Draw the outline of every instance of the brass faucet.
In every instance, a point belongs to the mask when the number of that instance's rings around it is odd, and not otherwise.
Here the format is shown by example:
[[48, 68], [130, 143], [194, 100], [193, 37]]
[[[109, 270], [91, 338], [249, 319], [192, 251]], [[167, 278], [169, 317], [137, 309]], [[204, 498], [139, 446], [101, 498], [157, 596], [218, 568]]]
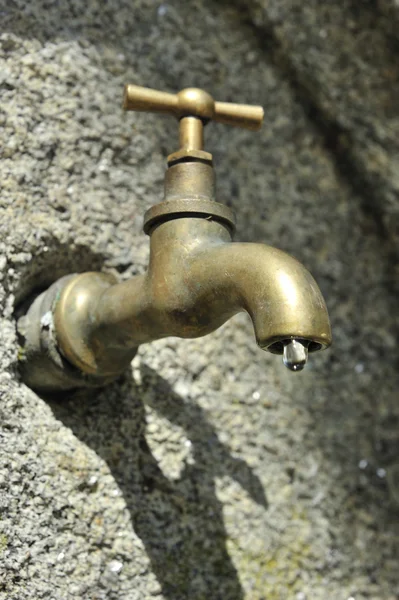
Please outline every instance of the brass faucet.
[[237, 312], [246, 311], [252, 320], [258, 345], [263, 349], [283, 356], [284, 364], [293, 371], [300, 371], [305, 365], [308, 353], [328, 347], [332, 340], [327, 310], [319, 288], [310, 274], [301, 264], [284, 252], [262, 244], [231, 243], [235, 227], [234, 214], [229, 208], [215, 201], [215, 181], [211, 155], [203, 148], [203, 128], [211, 120], [255, 130], [261, 127], [263, 116], [262, 107], [216, 102], [207, 92], [191, 87], [174, 95], [127, 84], [124, 96], [124, 109], [172, 114], [179, 119], [180, 149], [168, 157], [164, 200], [145, 213], [144, 230], [150, 237], [150, 261], [147, 273], [120, 284], [111, 274], [91, 272], [63, 277], [38, 297], [18, 324], [24, 347], [22, 369], [24, 381], [34, 389], [45, 391], [103, 384], [117, 377], [128, 367], [140, 344], [169, 336], [194, 338], [211, 333]]

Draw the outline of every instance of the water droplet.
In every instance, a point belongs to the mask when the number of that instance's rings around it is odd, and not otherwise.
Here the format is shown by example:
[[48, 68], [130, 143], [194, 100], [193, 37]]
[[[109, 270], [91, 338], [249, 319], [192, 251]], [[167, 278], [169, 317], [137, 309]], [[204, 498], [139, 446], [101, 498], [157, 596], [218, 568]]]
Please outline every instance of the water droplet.
[[368, 461], [365, 459], [361, 459], [358, 464], [358, 466], [361, 470], [365, 470], [366, 469], [368, 465]]
[[364, 364], [360, 363], [358, 363], [354, 368], [355, 372], [359, 374], [363, 372], [364, 370]]
[[88, 484], [89, 487], [93, 487], [96, 486], [98, 480], [96, 476], [94, 475], [92, 475], [88, 480], [87, 484]]
[[117, 489], [115, 489], [111, 491], [111, 495], [115, 497], [119, 496], [120, 495], [120, 491]]
[[168, 8], [167, 5], [163, 4], [161, 4], [158, 8], [158, 16], [161, 17], [165, 16], [167, 12]]
[[298, 592], [295, 597], [296, 599], [297, 600], [306, 600], [306, 594], [303, 592]]
[[189, 448], [193, 445], [192, 444], [191, 440], [187, 440], [189, 439], [185, 440], [184, 445], [188, 448]]
[[376, 472], [377, 476], [381, 479], [385, 478], [386, 476], [386, 470], [383, 468], [378, 468]]
[[123, 563], [119, 561], [115, 560], [114, 560], [109, 563], [109, 567], [110, 571], [114, 573], [118, 573], [122, 570], [123, 566]]
[[289, 369], [293, 371], [299, 371], [303, 369], [306, 364], [308, 356], [308, 350], [306, 346], [299, 340], [294, 339], [285, 344], [283, 356], [283, 361], [285, 366]]
[[260, 399], [260, 395], [259, 391], [255, 391], [252, 395], [252, 397], [254, 400], [258, 400]]
[[59, 561], [61, 561], [65, 558], [65, 554], [64, 552], [60, 552], [57, 557], [58, 562]]

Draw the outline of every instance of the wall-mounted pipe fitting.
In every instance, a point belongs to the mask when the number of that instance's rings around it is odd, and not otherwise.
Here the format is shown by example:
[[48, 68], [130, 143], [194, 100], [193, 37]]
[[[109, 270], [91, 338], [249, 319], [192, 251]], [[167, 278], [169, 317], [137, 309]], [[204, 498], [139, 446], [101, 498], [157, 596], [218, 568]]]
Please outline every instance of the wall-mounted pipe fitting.
[[175, 95], [126, 85], [124, 106], [128, 110], [148, 110], [173, 114], [180, 119], [180, 149], [168, 157], [164, 200], [145, 214], [144, 230], [150, 237], [150, 263], [147, 273], [120, 284], [110, 274], [90, 272], [62, 278], [37, 298], [18, 324], [25, 350], [22, 371], [26, 383], [36, 390], [49, 391], [104, 384], [116, 377], [128, 367], [140, 344], [169, 336], [192, 338], [211, 333], [237, 312], [246, 311], [253, 321], [258, 346], [271, 352], [284, 355], [284, 365], [295, 371], [304, 368], [308, 353], [328, 347], [331, 342], [331, 332], [327, 310], [318, 286], [305, 268], [293, 258], [278, 250], [262, 244], [232, 243], [235, 219], [231, 209], [215, 201], [215, 185], [212, 156], [203, 150], [203, 127], [210, 119], [255, 130], [260, 127], [263, 117], [263, 108], [216, 102], [205, 92], [191, 88]]

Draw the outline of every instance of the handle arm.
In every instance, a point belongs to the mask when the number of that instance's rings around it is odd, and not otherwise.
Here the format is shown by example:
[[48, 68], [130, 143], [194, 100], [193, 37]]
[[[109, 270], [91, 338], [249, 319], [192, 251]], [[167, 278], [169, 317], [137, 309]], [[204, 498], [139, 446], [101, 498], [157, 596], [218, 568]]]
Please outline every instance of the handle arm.
[[157, 112], [165, 114], [171, 114], [179, 118], [191, 116], [199, 118], [205, 123], [212, 120], [228, 125], [246, 128], [254, 131], [260, 129], [263, 121], [264, 113], [262, 106], [248, 105], [215, 101], [207, 92], [196, 88], [187, 88], [175, 94], [129, 84], [125, 86], [123, 106], [125, 110], [152, 112]]

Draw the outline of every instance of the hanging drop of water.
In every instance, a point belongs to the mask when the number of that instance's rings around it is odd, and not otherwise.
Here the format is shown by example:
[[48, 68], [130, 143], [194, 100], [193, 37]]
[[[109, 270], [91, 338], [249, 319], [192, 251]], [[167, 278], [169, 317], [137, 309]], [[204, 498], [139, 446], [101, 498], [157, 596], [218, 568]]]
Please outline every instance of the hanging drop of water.
[[283, 359], [284, 365], [289, 369], [293, 371], [298, 371], [302, 370], [305, 366], [307, 361], [308, 355], [308, 350], [306, 346], [301, 341], [296, 339], [293, 339], [284, 345]]

